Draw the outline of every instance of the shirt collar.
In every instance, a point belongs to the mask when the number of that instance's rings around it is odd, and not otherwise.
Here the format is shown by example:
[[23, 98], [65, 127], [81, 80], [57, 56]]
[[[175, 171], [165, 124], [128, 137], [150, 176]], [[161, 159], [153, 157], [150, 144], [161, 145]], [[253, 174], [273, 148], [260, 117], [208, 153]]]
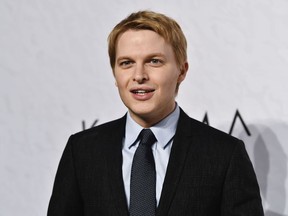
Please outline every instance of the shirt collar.
[[[171, 113], [166, 117], [158, 123], [150, 128], [154, 134], [157, 140], [157, 145], [161, 146], [164, 149], [170, 144], [175, 134], [179, 117], [180, 115], [180, 109], [176, 102], [176, 106], [173, 112]], [[127, 147], [129, 148], [135, 144], [138, 140], [137, 139], [139, 134], [143, 128], [133, 120], [131, 116], [128, 111], [125, 132], [125, 142], [128, 146]]]

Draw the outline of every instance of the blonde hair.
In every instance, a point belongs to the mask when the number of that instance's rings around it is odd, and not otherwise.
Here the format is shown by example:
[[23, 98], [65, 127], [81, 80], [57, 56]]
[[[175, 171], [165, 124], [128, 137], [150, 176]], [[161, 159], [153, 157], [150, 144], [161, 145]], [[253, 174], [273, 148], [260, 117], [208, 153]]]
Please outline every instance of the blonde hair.
[[171, 45], [176, 59], [177, 64], [180, 66], [187, 61], [187, 42], [185, 37], [179, 25], [176, 21], [169, 17], [163, 14], [158, 13], [151, 11], [138, 11], [140, 12], [133, 13], [123, 20], [116, 25], [111, 32], [108, 37], [108, 51], [110, 60], [110, 64], [113, 70], [114, 70], [116, 58], [116, 51], [117, 41], [120, 35], [129, 30], [150, 30], [155, 32], [164, 38], [165, 41]]

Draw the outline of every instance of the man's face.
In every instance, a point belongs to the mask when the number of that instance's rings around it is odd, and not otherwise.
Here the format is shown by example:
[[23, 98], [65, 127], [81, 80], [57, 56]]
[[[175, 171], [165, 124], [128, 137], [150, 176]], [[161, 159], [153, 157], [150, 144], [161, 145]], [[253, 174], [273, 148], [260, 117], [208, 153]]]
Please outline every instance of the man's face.
[[128, 109], [133, 119], [139, 124], [144, 127], [149, 127], [163, 119], [172, 112], [175, 106], [176, 86], [184, 80], [188, 67], [187, 63], [180, 67], [177, 63], [171, 45], [165, 42], [164, 38], [152, 31], [148, 30], [128, 30], [119, 36], [116, 51], [116, 61], [114, 71], [114, 75], [121, 99]]

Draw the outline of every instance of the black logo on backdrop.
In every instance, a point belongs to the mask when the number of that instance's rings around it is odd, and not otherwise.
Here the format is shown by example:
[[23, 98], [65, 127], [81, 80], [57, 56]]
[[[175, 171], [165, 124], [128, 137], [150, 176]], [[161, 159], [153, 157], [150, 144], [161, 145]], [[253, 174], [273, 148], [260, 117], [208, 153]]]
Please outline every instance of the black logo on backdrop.
[[[238, 109], [237, 109], [233, 118], [228, 134], [232, 135], [234, 128], [235, 125], [238, 118], [243, 127], [245, 131], [248, 136], [251, 136], [251, 134], [241, 115]], [[206, 112], [202, 121], [204, 123], [208, 125], [209, 125], [209, 122], [208, 113]], [[86, 123], [84, 119], [82, 122], [82, 130], [84, 130], [88, 129]], [[92, 128], [96, 126], [99, 120], [100, 119], [96, 119], [90, 126], [89, 128]]]
[[[91, 125], [89, 128], [92, 128], [96, 126], [99, 120], [100, 119], [96, 119]], [[82, 130], [84, 130], [89, 129], [86, 127], [86, 123], [83, 119], [82, 122]]]
[[[248, 136], [251, 136], [251, 134], [241, 115], [238, 109], [237, 109], [231, 124], [228, 134], [232, 135], [234, 127], [236, 123], [237, 119], [239, 119], [245, 131]], [[209, 122], [208, 113], [206, 112], [202, 122], [208, 125], [209, 125]]]

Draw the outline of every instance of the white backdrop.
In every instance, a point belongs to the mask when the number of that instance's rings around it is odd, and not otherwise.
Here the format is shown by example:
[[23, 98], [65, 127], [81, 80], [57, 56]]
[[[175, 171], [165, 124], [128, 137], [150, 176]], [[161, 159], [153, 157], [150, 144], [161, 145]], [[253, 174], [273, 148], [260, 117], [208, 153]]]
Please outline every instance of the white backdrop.
[[[266, 216], [288, 215], [288, 165], [287, 161], [288, 149], [288, 102], [287, 98], [288, 64], [288, 0], [165, 0], [151, 1], [107, 0], [103, 1], [85, 0], [0, 0], [0, 7], [0, 195], [0, 216], [40, 216], [46, 214], [48, 204], [58, 163], [69, 135], [83, 129], [83, 124], [87, 128], [95, 123], [99, 124], [122, 116], [126, 111], [118, 96], [109, 64], [106, 39], [113, 26], [130, 13], [142, 9], [150, 9], [167, 14], [178, 21], [187, 37], [189, 46], [188, 52], [190, 65], [188, 76], [180, 88], [178, 103], [190, 116], [202, 121], [205, 115], [211, 125], [228, 133], [233, 125], [232, 135], [244, 140], [257, 174], [261, 190]], [[243, 119], [237, 118], [234, 125], [232, 122], [237, 110]], [[251, 135], [250, 137], [245, 130], [245, 124]]]

